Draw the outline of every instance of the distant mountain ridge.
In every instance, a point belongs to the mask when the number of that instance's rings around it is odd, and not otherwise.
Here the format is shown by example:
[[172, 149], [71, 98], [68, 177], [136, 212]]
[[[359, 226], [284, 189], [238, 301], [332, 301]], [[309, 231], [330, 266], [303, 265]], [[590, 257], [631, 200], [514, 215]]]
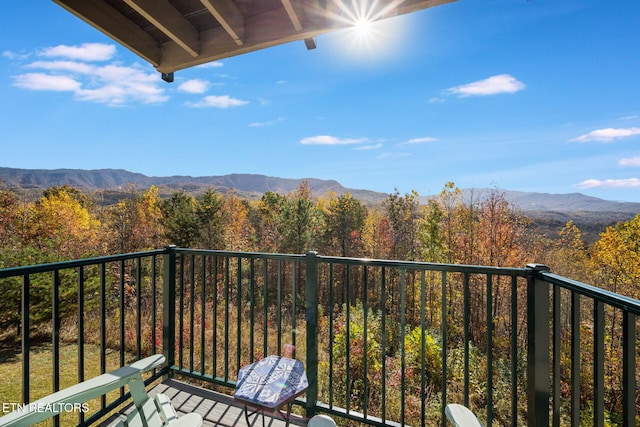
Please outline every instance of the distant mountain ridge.
[[[124, 191], [131, 185], [137, 188], [147, 188], [152, 185], [163, 188], [165, 195], [178, 189], [197, 194], [211, 188], [221, 192], [233, 191], [243, 196], [258, 197], [266, 191], [285, 193], [294, 191], [305, 180], [315, 195], [323, 195], [331, 191], [337, 194], [351, 193], [355, 197], [367, 202], [379, 202], [385, 199], [389, 194], [362, 189], [349, 189], [334, 180], [324, 180], [312, 178], [294, 179], [273, 177], [256, 174], [231, 174], [219, 176], [203, 176], [199, 177], [183, 176], [154, 177], [119, 169], [84, 170], [80, 169], [23, 169], [0, 167], [0, 181], [9, 187], [26, 190], [45, 189], [54, 186], [69, 185], [85, 191]], [[527, 212], [556, 212], [563, 213], [588, 212], [617, 213], [623, 215], [613, 215], [617, 221], [640, 213], [640, 203], [608, 201], [579, 193], [563, 194], [553, 194], [500, 190], [509, 201]], [[479, 199], [487, 195], [490, 190], [484, 189], [463, 189], [465, 198], [473, 197]], [[423, 196], [427, 198], [434, 196]]]
[[[585, 195], [581, 193], [554, 194], [546, 193], [525, 192], [508, 190], [497, 190], [504, 193], [506, 199], [510, 202], [518, 206], [523, 210], [529, 212], [546, 211], [569, 212], [618, 212], [636, 215], [640, 212], [640, 203], [611, 201]], [[487, 193], [487, 189], [464, 189], [465, 197], [469, 197], [470, 193], [474, 192], [476, 197], [482, 198], [482, 195]]]
[[322, 195], [332, 191], [338, 194], [350, 193], [354, 196], [371, 202], [384, 199], [385, 194], [367, 190], [345, 188], [335, 180], [324, 180], [312, 178], [295, 179], [272, 177], [256, 174], [231, 174], [219, 176], [203, 176], [199, 177], [185, 176], [154, 177], [119, 169], [82, 170], [78, 169], [21, 169], [0, 167], [0, 181], [9, 187], [28, 190], [45, 189], [54, 186], [68, 185], [86, 191], [108, 190], [113, 191], [125, 191], [130, 186], [137, 188], [147, 188], [153, 185], [165, 190], [165, 193], [180, 190], [197, 194], [211, 188], [224, 193], [231, 191], [249, 197], [257, 197], [268, 191], [283, 193], [293, 192], [305, 180], [315, 195]]

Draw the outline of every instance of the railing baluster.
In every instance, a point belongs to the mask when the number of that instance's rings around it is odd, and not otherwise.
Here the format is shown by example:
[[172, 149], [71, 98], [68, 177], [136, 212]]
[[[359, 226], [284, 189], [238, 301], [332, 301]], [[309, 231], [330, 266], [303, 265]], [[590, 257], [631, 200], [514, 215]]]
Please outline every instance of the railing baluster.
[[22, 361], [22, 403], [30, 403], [30, 320], [30, 276], [26, 273], [22, 278], [22, 282], [21, 325], [21, 339]]
[[224, 381], [229, 381], [229, 340], [230, 318], [230, 285], [230, 261], [229, 257], [224, 257], [224, 270], [225, 302], [224, 300], [225, 308], [224, 331]]
[[[53, 386], [53, 392], [60, 391], [60, 334], [60, 300], [59, 296], [60, 284], [60, 270], [56, 268], [53, 272], [52, 293], [52, 370], [53, 376], [52, 380]], [[53, 417], [53, 423], [55, 427], [59, 427], [60, 421], [60, 416]]]
[[470, 380], [470, 319], [471, 315], [470, 312], [471, 308], [470, 299], [470, 276], [468, 272], [465, 272], [463, 278], [463, 309], [464, 313], [463, 320], [464, 359], [464, 405], [468, 407], [470, 406], [469, 400]]
[[189, 356], [189, 372], [194, 372], [194, 360], [195, 316], [195, 304], [196, 306], [195, 297], [195, 278], [196, 262], [195, 254], [192, 254], [189, 260], [190, 273], [189, 284], [189, 350], [188, 348]]
[[486, 277], [486, 284], [487, 294], [486, 309], [487, 347], [487, 427], [491, 427], [493, 418], [493, 374], [494, 370], [493, 363], [493, 332], [494, 328], [493, 307], [493, 276], [489, 274]]
[[185, 294], [185, 254], [180, 254], [179, 259], [179, 278], [178, 282], [180, 287], [179, 292], [178, 305], [179, 303], [178, 312], [178, 358], [177, 365], [180, 369], [184, 369], [184, 350], [183, 346], [184, 342], [184, 316]]
[[[120, 366], [125, 366], [125, 361], [126, 342], [125, 333], [125, 273], [126, 275], [125, 266], [125, 261], [123, 258], [119, 264], [119, 316], [119, 337], [120, 341], [119, 352], [119, 356]], [[124, 386], [120, 391], [120, 397], [124, 396]]]
[[381, 281], [380, 285], [381, 297], [381, 312], [382, 318], [381, 322], [382, 336], [381, 342], [382, 350], [382, 393], [384, 394], [382, 399], [381, 408], [382, 422], [385, 423], [387, 419], [386, 395], [387, 389], [387, 371], [386, 367], [387, 342], [386, 338], [387, 334], [387, 327], [386, 320], [387, 316], [386, 299], [386, 267], [381, 267]]
[[[100, 330], [100, 374], [104, 374], [107, 370], [106, 357], [107, 348], [106, 337], [106, 322], [107, 302], [106, 279], [106, 262], [102, 262], [100, 265], [100, 312], [99, 316]], [[107, 404], [106, 400], [106, 396], [103, 395], [101, 399], [101, 409], [105, 408]]]
[[265, 358], [268, 354], [268, 327], [269, 323], [268, 312], [268, 299], [269, 295], [268, 292], [268, 268], [269, 264], [266, 258], [262, 260], [263, 266], [263, 349], [262, 354]]
[[255, 259], [251, 258], [249, 261], [249, 267], [250, 295], [249, 294], [250, 301], [250, 314], [249, 312], [250, 320], [250, 338], [249, 342], [250, 348], [250, 355], [249, 363], [254, 363], [254, 356], [255, 330]]
[[351, 380], [351, 357], [351, 344], [350, 340], [351, 330], [351, 306], [350, 295], [350, 272], [349, 265], [345, 265], [344, 280], [345, 301], [346, 319], [345, 344], [345, 354], [346, 376], [346, 391], [345, 396], [346, 398], [345, 407], [347, 414], [350, 412]]
[[511, 425], [517, 427], [518, 421], [518, 366], [519, 360], [517, 335], [518, 311], [518, 285], [517, 276], [511, 276], [511, 362], [511, 387], [512, 391], [511, 414]]
[[329, 361], [329, 383], [328, 387], [329, 395], [329, 405], [332, 409], [334, 405], [333, 387], [334, 369], [334, 297], [334, 263], [329, 263], [329, 281], [328, 285], [329, 289]]
[[291, 357], [296, 358], [296, 347], [297, 343], [296, 341], [297, 335], [296, 320], [297, 314], [296, 310], [297, 290], [296, 281], [297, 283], [297, 262], [292, 262], [291, 285], [291, 324], [292, 322], [291, 328], [292, 342], [291, 340], [292, 349], [292, 353]]
[[152, 354], [157, 354], [157, 347], [156, 342], [157, 338], [156, 333], [157, 335], [157, 288], [156, 290], [157, 282], [156, 257], [152, 255], [151, 260], [151, 311], [151, 340]]
[[142, 359], [142, 313], [141, 315], [142, 307], [142, 267], [143, 269], [141, 257], [137, 257], [136, 260], [136, 295], [136, 330], [137, 336], [136, 351], [137, 359]]
[[[77, 323], [78, 345], [78, 355], [77, 370], [78, 382], [83, 382], [85, 379], [84, 371], [85, 367], [84, 338], [85, 325], [84, 318], [84, 269], [82, 265], [78, 269], [78, 287], [77, 302], [78, 306], [77, 313], [78, 319]], [[79, 410], [78, 418], [80, 425], [84, 420], [84, 412]]]
[[[447, 403], [447, 342], [447, 297], [446, 299], [447, 291], [447, 273], [443, 270], [441, 273], [441, 291], [442, 295], [441, 302], [441, 324], [442, 346], [441, 350], [442, 354], [442, 377], [441, 379], [442, 385], [441, 425], [444, 427], [446, 426], [445, 408]], [[404, 345], [403, 347], [403, 353], [404, 351]], [[403, 412], [404, 414], [404, 407]]]
[[593, 384], [594, 394], [594, 425], [597, 427], [604, 427], [604, 362], [604, 342], [605, 338], [604, 329], [604, 303], [597, 300], [594, 304], [594, 336], [593, 340], [594, 350]]
[[212, 364], [213, 378], [219, 378], [217, 365], [218, 349], [218, 269], [219, 257], [217, 256], [212, 257], [213, 269], [212, 277], [213, 275], [212, 300], [213, 321], [212, 328]]
[[276, 312], [277, 322], [277, 347], [276, 351], [278, 355], [281, 355], [282, 347], [282, 261], [278, 259], [277, 268], [277, 308]]
[[561, 401], [561, 353], [562, 327], [561, 320], [561, 291], [559, 285], [554, 285], [552, 289], [553, 293], [553, 343], [552, 357], [553, 371], [553, 385], [552, 394], [553, 398], [552, 411], [552, 422], [554, 427], [560, 427]]
[[581, 386], [580, 381], [581, 372], [580, 365], [580, 358], [581, 344], [580, 339], [581, 335], [580, 331], [581, 323], [580, 295], [572, 291], [571, 298], [571, 379], [570, 383], [571, 393], [571, 419], [572, 425], [576, 427], [580, 425], [580, 390]]
[[367, 267], [366, 265], [362, 267], [363, 269], [362, 277], [363, 283], [362, 305], [363, 317], [363, 370], [364, 374], [363, 381], [363, 389], [362, 393], [363, 397], [363, 415], [366, 419], [368, 410], [368, 359], [368, 335], [367, 330], [368, 326], [367, 299], [367, 291], [366, 287], [367, 279]]
[[[201, 344], [200, 359], [200, 371], [203, 376], [207, 373], [206, 366], [206, 327], [207, 313], [206, 306], [207, 298], [206, 293], [207, 289], [206, 282], [206, 278], [207, 256], [203, 254], [201, 257], [201, 276], [200, 280], [201, 290], [200, 294], [201, 304], [200, 311], [201, 309], [200, 322], [200, 340]], [[214, 372], [213, 376], [215, 376]]]
[[240, 369], [242, 365], [242, 351], [241, 353], [242, 345], [242, 298], [242, 264], [241, 257], [237, 256], [236, 259], [236, 269], [237, 267], [236, 276], [236, 311], [237, 321], [236, 325], [237, 329], [236, 366], [236, 370]]
[[636, 316], [627, 310], [623, 310], [623, 356], [622, 387], [623, 427], [631, 427], [636, 425], [636, 397], [637, 393], [636, 374], [636, 338]]
[[426, 332], [427, 328], [426, 321], [426, 285], [425, 270], [420, 270], [420, 307], [421, 305], [420, 314], [421, 336], [421, 377], [420, 400], [420, 422], [422, 427], [427, 426], [426, 413], [426, 338], [427, 340]]
[[401, 271], [400, 288], [401, 308], [400, 315], [401, 331], [400, 335], [401, 361], [401, 406], [400, 423], [402, 426], [406, 425], [405, 409], [406, 399], [406, 354], [404, 342], [405, 342], [406, 330], [406, 275], [407, 271], [403, 268]]

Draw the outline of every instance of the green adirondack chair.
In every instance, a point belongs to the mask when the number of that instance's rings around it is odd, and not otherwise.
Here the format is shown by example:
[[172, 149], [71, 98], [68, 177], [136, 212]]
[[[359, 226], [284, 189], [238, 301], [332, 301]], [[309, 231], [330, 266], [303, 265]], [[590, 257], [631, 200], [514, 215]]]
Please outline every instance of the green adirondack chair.
[[110, 427], [201, 427], [203, 423], [202, 417], [196, 413], [191, 413], [179, 417], [166, 395], [158, 394], [152, 398], [147, 394], [142, 377], [142, 373], [158, 367], [164, 363], [165, 359], [163, 355], [155, 355], [143, 359], [126, 366], [56, 392], [10, 413], [0, 418], [0, 427], [27, 427], [57, 415], [73, 404], [82, 404], [126, 385], [130, 390], [134, 406], [128, 415], [120, 417], [113, 422]]

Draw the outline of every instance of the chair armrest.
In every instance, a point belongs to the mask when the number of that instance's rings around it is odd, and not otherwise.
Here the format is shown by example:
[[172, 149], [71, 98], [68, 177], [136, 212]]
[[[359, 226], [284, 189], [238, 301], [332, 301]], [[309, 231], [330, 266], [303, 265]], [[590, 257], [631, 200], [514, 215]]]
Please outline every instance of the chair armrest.
[[134, 378], [142, 381], [141, 373], [158, 367], [164, 363], [165, 359], [163, 355], [153, 355], [113, 371], [74, 385], [44, 397], [28, 404], [0, 418], [0, 427], [19, 426], [28, 426], [47, 419], [65, 411], [65, 405], [72, 404], [82, 404], [126, 385]]

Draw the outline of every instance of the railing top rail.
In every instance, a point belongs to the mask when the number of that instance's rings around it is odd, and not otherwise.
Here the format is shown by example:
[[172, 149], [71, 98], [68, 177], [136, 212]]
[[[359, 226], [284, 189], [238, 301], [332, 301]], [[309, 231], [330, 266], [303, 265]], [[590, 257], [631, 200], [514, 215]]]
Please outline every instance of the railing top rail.
[[67, 261], [41, 264], [28, 266], [14, 267], [4, 269], [0, 269], [0, 278], [15, 277], [58, 270], [76, 268], [82, 266], [93, 265], [129, 259], [146, 257], [156, 255], [160, 255], [166, 253], [166, 249], [154, 250], [139, 252], [106, 256]]
[[322, 256], [318, 255], [317, 260], [337, 264], [362, 265], [384, 267], [398, 268], [410, 270], [427, 270], [468, 273], [473, 274], [489, 274], [526, 277], [527, 269], [523, 268], [497, 267], [472, 265], [421, 262], [413, 261], [388, 260], [357, 258], [349, 258], [329, 256]]
[[577, 281], [546, 271], [539, 272], [541, 280], [551, 283], [598, 301], [601, 301], [611, 306], [627, 311], [636, 315], [640, 315], [640, 300], [618, 294]]
[[301, 260], [305, 258], [305, 254], [285, 254], [277, 253], [255, 252], [228, 251], [224, 250], [191, 249], [187, 248], [172, 248], [173, 251], [177, 253], [182, 253], [206, 255], [214, 256], [235, 257], [261, 259], [267, 258], [270, 259], [293, 261], [291, 260]]

